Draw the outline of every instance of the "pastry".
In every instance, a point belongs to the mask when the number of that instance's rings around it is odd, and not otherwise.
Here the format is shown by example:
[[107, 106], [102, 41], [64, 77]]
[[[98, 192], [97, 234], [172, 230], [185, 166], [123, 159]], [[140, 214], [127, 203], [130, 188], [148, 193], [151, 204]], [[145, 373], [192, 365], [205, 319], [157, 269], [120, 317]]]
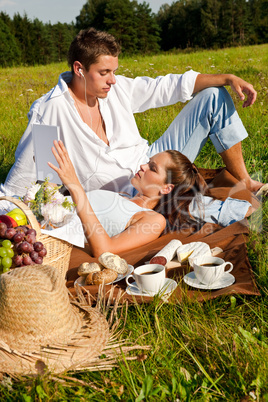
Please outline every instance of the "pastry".
[[98, 272], [102, 270], [103, 268], [103, 266], [100, 266], [102, 265], [96, 262], [94, 262], [88, 263], [90, 262], [85, 262], [81, 264], [78, 269], [78, 275], [81, 276], [85, 276], [89, 274], [89, 273]]
[[122, 258], [117, 255], [114, 254], [109, 252], [104, 252], [98, 259], [98, 261], [106, 268], [114, 270], [119, 274], [125, 275], [128, 271], [128, 265], [126, 261]]
[[87, 285], [91, 285], [91, 284], [95, 285], [99, 285], [103, 283], [106, 284], [106, 283], [110, 283], [117, 279], [118, 274], [113, 270], [105, 268], [103, 270], [96, 272], [92, 272], [88, 274], [85, 280], [85, 284]]

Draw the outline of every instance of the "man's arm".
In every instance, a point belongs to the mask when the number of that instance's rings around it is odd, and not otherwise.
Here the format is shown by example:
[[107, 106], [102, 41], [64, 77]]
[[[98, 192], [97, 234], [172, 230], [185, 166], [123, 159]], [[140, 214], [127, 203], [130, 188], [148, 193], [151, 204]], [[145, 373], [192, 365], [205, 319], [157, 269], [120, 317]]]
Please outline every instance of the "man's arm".
[[[256, 92], [251, 84], [236, 76], [232, 74], [199, 74], [196, 79], [193, 93], [198, 92], [206, 88], [216, 86], [216, 87], [229, 85], [233, 91], [237, 93], [240, 99], [240, 100], [244, 101], [243, 107], [251, 106], [255, 101], [257, 96], [257, 92]], [[244, 93], [247, 96], [246, 101]]]

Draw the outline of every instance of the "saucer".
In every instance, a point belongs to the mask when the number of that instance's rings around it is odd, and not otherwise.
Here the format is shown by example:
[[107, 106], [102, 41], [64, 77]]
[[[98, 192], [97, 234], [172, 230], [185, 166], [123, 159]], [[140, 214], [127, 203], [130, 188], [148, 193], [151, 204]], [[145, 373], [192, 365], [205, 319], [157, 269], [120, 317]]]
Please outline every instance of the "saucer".
[[222, 277], [216, 282], [210, 285], [206, 285], [201, 283], [196, 277], [194, 271], [192, 271], [184, 276], [184, 282], [188, 285], [196, 288], [210, 290], [214, 290], [223, 288], [227, 287], [231, 285], [235, 282], [235, 278], [232, 274], [228, 273], [224, 273]]
[[[105, 284], [108, 285], [113, 284], [120, 281], [129, 275], [133, 272], [134, 268], [133, 266], [128, 264], [128, 270], [126, 274], [118, 274], [117, 279], [112, 282]], [[74, 283], [74, 285], [77, 284], [80, 286], [86, 286], [85, 284], [85, 280], [86, 276], [80, 276]]]
[[157, 294], [161, 296], [168, 294], [174, 291], [177, 286], [177, 282], [171, 279], [167, 278], [165, 280], [165, 283], [162, 288], [158, 293], [151, 292], [149, 293], [145, 292], [141, 292], [138, 288], [136, 284], [136, 282], [132, 282], [132, 286], [128, 286], [126, 290], [126, 293], [133, 296], [143, 296], [152, 297], [156, 295]]

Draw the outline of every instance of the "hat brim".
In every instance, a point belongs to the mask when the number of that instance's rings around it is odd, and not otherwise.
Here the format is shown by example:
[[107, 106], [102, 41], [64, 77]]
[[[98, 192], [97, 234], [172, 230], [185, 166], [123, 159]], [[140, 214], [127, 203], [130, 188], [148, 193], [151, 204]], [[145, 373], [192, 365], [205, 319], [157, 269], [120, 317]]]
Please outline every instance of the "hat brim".
[[107, 344], [110, 336], [108, 323], [103, 315], [95, 308], [76, 303], [72, 306], [81, 316], [83, 324], [78, 331], [74, 333], [63, 343], [58, 342], [44, 345], [28, 345], [29, 352], [21, 352], [12, 348], [12, 346], [0, 340], [0, 371], [12, 375], [35, 375], [40, 374], [40, 368], [56, 373], [60, 373], [71, 370], [76, 370], [79, 368], [86, 368], [88, 364], [98, 357]]

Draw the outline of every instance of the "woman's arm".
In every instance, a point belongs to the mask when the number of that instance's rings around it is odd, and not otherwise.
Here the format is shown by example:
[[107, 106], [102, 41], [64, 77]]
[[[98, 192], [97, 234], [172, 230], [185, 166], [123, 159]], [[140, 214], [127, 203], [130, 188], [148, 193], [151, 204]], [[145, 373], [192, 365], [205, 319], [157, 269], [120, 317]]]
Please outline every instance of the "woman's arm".
[[166, 222], [164, 217], [154, 211], [144, 211], [137, 213], [133, 216], [130, 224], [126, 230], [116, 236], [110, 237], [104, 229], [95, 214], [89, 202], [85, 192], [78, 179], [73, 166], [66, 149], [61, 141], [54, 141], [55, 148], [51, 149], [60, 167], [55, 167], [52, 163], [48, 162], [49, 166], [56, 171], [63, 183], [68, 189], [73, 201], [76, 205], [77, 213], [81, 221], [85, 235], [95, 257], [97, 257], [104, 252], [108, 252], [119, 253], [143, 245], [150, 242], [159, 237], [165, 227]]
[[[193, 94], [209, 87], [230, 86], [232, 90], [238, 94], [240, 100], [244, 101], [243, 107], [251, 106], [255, 101], [257, 96], [257, 92], [256, 92], [251, 84], [236, 76], [232, 74], [199, 74], [196, 79]], [[247, 95], [247, 99], [245, 101], [245, 94]]]

